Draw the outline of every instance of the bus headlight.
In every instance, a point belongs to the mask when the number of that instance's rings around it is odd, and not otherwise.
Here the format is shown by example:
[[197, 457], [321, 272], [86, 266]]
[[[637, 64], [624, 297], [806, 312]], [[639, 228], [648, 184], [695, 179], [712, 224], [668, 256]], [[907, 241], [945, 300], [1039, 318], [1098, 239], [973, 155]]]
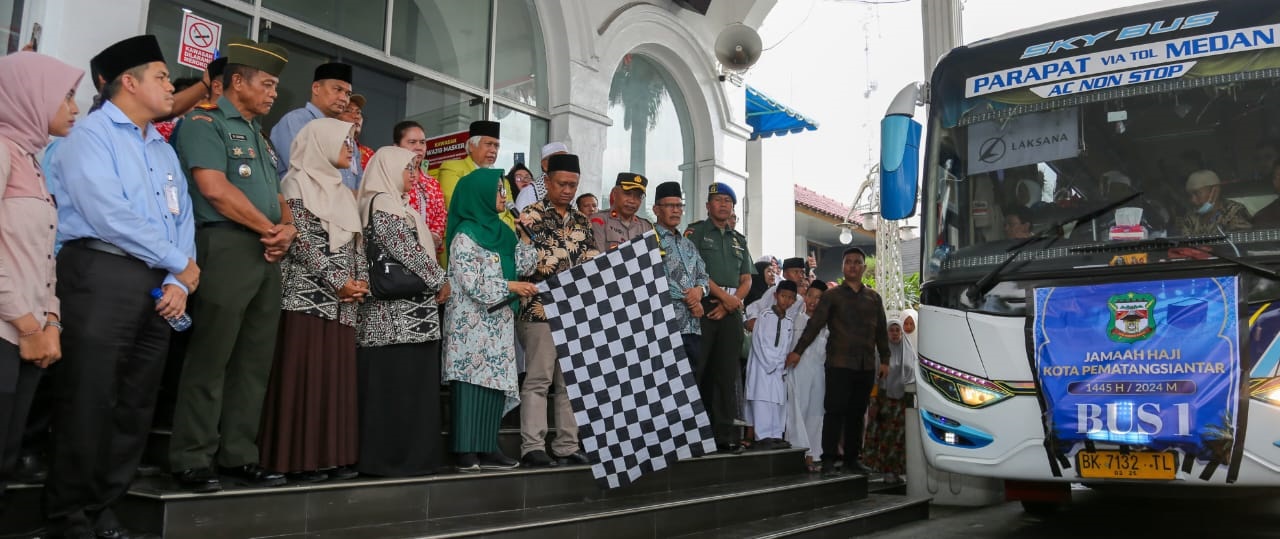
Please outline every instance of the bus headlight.
[[947, 367], [922, 357], [919, 360], [922, 373], [927, 382], [949, 400], [970, 408], [980, 408], [992, 405], [1014, 395], [1001, 386], [989, 380]]
[[1271, 404], [1280, 406], [1280, 377], [1272, 378], [1256, 378], [1250, 379], [1250, 397], [1257, 400]]

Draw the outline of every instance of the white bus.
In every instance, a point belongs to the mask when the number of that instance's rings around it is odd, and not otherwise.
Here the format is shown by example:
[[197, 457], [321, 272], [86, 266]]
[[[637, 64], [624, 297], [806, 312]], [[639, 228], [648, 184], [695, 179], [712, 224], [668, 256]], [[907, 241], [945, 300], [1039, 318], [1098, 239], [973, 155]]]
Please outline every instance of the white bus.
[[[888, 220], [912, 215], [920, 198], [924, 263], [919, 329], [918, 411], [925, 456], [938, 470], [1005, 479], [1009, 498], [1043, 502], [1061, 499], [1071, 483], [1118, 487], [1280, 487], [1280, 274], [1280, 3], [1273, 0], [1163, 1], [1021, 31], [954, 49], [939, 62], [928, 84], [904, 88], [882, 124], [882, 213]], [[929, 105], [926, 129], [909, 119], [917, 104]]]

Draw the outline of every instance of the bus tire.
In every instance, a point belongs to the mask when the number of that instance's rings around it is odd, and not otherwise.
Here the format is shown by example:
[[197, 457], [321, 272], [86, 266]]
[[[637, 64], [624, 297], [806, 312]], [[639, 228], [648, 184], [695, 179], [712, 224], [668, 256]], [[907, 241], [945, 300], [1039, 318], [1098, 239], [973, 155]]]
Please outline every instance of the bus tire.
[[1039, 517], [1044, 517], [1049, 516], [1057, 512], [1063, 506], [1062, 502], [1043, 501], [1021, 500], [1021, 504], [1024, 512], [1031, 515]]

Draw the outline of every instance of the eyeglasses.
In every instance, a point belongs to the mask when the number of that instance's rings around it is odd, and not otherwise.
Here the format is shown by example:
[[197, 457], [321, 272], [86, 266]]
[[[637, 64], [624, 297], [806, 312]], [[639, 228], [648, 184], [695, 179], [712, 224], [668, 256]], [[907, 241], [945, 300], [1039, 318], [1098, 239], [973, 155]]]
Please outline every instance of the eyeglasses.
[[687, 205], [683, 203], [660, 203], [655, 206], [662, 208], [675, 209], [679, 209], [683, 210]]
[[349, 136], [344, 139], [343, 143], [346, 147], [354, 152], [356, 148], [356, 141], [351, 137]]

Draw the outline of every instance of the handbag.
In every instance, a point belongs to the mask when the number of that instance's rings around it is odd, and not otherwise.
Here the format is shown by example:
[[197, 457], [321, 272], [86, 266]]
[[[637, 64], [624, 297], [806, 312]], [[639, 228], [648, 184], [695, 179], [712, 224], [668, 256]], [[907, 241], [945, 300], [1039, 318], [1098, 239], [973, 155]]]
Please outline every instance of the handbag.
[[[369, 240], [366, 246], [366, 255], [369, 265], [369, 279], [370, 291], [373, 297], [385, 300], [406, 299], [421, 295], [429, 288], [425, 281], [385, 250], [370, 224], [366, 236]], [[369, 202], [369, 214], [372, 215], [372, 207], [375, 196]]]

